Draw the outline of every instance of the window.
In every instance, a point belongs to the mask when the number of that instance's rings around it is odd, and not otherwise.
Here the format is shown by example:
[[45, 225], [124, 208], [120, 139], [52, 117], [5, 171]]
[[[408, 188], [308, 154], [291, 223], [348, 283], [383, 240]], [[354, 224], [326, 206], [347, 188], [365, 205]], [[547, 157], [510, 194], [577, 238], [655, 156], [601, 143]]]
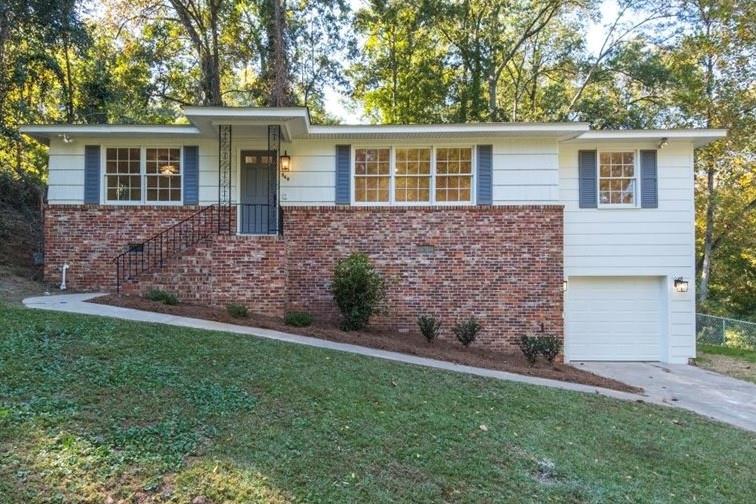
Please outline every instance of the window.
[[181, 168], [180, 149], [176, 148], [147, 148], [146, 156], [147, 201], [181, 201]]
[[181, 149], [177, 147], [146, 148], [138, 147], [111, 147], [105, 149], [105, 199], [110, 202], [149, 203], [181, 203], [182, 172]]
[[430, 202], [431, 164], [431, 148], [397, 148], [395, 164], [395, 202]]
[[636, 185], [635, 152], [601, 152], [599, 158], [599, 202], [603, 205], [636, 205]]
[[395, 203], [400, 204], [471, 203], [473, 199], [473, 147], [449, 147], [437, 148], [420, 146], [402, 147], [363, 147], [354, 149], [354, 203]]
[[366, 148], [355, 150], [355, 200], [358, 202], [389, 202], [390, 166], [390, 148]]
[[471, 200], [472, 175], [472, 148], [439, 148], [436, 152], [436, 187], [435, 194], [437, 202], [467, 202]]
[[106, 183], [107, 199], [111, 201], [141, 201], [140, 148], [108, 148], [106, 151]]

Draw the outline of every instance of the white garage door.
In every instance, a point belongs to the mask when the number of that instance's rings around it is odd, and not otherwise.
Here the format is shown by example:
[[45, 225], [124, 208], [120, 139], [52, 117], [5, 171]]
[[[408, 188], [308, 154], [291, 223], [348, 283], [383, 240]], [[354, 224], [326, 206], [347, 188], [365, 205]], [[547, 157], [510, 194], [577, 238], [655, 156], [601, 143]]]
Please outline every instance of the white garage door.
[[661, 359], [662, 329], [662, 280], [658, 277], [569, 277], [565, 303], [566, 330], [565, 351], [567, 360], [638, 361], [656, 361]]

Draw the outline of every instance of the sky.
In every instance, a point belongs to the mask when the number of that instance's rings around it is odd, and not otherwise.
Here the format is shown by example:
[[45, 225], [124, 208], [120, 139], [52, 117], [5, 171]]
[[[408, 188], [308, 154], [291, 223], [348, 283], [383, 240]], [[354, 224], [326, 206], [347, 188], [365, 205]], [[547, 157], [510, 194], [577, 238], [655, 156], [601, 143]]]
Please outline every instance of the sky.
[[[327, 88], [324, 94], [326, 111], [337, 118], [342, 122], [348, 124], [359, 124], [368, 122], [358, 105], [347, 96], [332, 88]], [[605, 25], [616, 18], [619, 9], [616, 0], [604, 0], [599, 10], [602, 19], [589, 23], [586, 37], [587, 49], [593, 54], [598, 54], [605, 36]], [[351, 8], [356, 11], [365, 4], [365, 0], [350, 0]]]

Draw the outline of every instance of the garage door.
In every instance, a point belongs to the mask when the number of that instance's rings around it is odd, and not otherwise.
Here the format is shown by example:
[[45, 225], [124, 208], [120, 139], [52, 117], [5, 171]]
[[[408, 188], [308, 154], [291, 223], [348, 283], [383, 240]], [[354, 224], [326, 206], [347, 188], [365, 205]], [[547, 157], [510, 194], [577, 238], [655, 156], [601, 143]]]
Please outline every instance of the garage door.
[[658, 277], [569, 277], [565, 303], [566, 330], [565, 345], [566, 359], [573, 360], [636, 361], [655, 361], [661, 359], [662, 329], [662, 280]]

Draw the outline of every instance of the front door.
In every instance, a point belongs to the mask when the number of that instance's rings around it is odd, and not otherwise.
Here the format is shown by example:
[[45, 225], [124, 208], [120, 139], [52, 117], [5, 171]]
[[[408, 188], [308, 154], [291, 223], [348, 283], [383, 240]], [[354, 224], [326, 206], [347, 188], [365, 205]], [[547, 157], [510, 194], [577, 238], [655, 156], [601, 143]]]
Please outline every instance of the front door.
[[246, 234], [275, 234], [277, 230], [277, 194], [275, 154], [268, 151], [258, 151], [247, 150], [241, 151], [240, 202], [240, 232]]

